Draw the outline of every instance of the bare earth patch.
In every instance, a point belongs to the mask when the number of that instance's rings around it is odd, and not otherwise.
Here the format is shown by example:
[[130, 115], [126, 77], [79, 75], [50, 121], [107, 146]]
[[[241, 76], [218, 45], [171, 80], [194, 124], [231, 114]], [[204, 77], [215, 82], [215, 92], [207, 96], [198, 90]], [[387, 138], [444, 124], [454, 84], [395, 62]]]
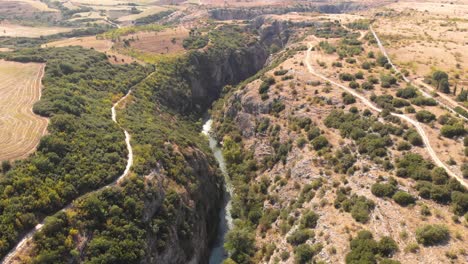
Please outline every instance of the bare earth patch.
[[0, 160], [11, 160], [24, 158], [29, 154], [34, 151], [40, 139], [46, 132], [48, 119], [35, 115], [32, 111], [33, 104], [40, 99], [41, 93], [41, 80], [44, 73], [45, 64], [31, 63], [26, 64], [14, 62], [0, 61]]

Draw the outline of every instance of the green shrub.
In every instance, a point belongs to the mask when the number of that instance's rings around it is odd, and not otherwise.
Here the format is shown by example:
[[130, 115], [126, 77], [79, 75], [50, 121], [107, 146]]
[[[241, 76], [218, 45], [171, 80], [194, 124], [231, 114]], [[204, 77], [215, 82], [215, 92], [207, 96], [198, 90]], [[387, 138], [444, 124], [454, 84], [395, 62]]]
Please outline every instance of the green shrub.
[[320, 252], [322, 250], [323, 246], [320, 244], [309, 245], [307, 244], [303, 244], [298, 246], [295, 248], [295, 263], [300, 264], [304, 264], [309, 263], [309, 262], [312, 258], [314, 256]]
[[418, 93], [417, 94], [417, 89], [411, 86], [407, 86], [406, 88], [398, 89], [397, 93], [396, 94], [397, 97], [408, 99], [417, 97]]
[[448, 138], [451, 138], [463, 136], [466, 134], [466, 131], [463, 124], [461, 123], [457, 123], [452, 125], [447, 124], [442, 126], [441, 131], [441, 135]]
[[328, 146], [329, 144], [329, 143], [326, 137], [321, 135], [317, 137], [311, 142], [315, 150], [320, 150]]
[[383, 236], [379, 242], [378, 241], [377, 249], [381, 256], [389, 257], [393, 255], [397, 250], [398, 252], [398, 246], [396, 242], [390, 237], [386, 236]]
[[352, 74], [346, 73], [340, 73], [339, 76], [340, 80], [345, 81], [354, 81], [355, 79], [355, 78]]
[[416, 118], [419, 122], [428, 123], [435, 120], [436, 118], [436, 116], [430, 112], [426, 110], [421, 110], [416, 113]]
[[366, 90], [370, 90], [374, 89], [374, 87], [372, 83], [365, 81], [367, 82], [363, 82], [361, 85], [362, 88]]
[[288, 70], [284, 69], [280, 69], [282, 70], [278, 70], [274, 71], [274, 75], [277, 76], [281, 76], [286, 74], [287, 72], [288, 74]]
[[448, 228], [444, 225], [439, 225], [435, 224], [433, 225], [425, 225], [421, 227], [419, 227], [416, 231], [416, 236], [417, 242], [424, 245], [425, 246], [430, 246], [435, 245], [446, 242], [450, 239], [450, 234]]
[[358, 86], [360, 86], [358, 82], [354, 81], [352, 81], [349, 83], [349, 87], [353, 89], [356, 89], [360, 87]]
[[300, 222], [301, 226], [301, 228], [315, 228], [317, 224], [318, 218], [319, 220], [319, 215], [312, 211], [306, 211], [303, 215]]
[[392, 86], [390, 85], [395, 85], [397, 83], [397, 79], [393, 76], [392, 75], [388, 75], [383, 74], [380, 76], [381, 86], [384, 88], [388, 88]]
[[254, 233], [246, 228], [242, 228], [236, 225], [235, 227], [226, 234], [226, 238], [224, 246], [231, 258], [233, 260], [237, 263], [246, 263], [250, 256], [254, 254], [255, 250], [255, 237]]
[[415, 198], [408, 193], [403, 191], [397, 191], [392, 197], [395, 202], [402, 206], [406, 206], [415, 202]]
[[[343, 102], [345, 105], [354, 104], [356, 101], [355, 97], [352, 94], [345, 92], [342, 93]], [[351, 87], [351, 82], [350, 85]]]
[[361, 71], [358, 72], [354, 74], [356, 75], [354, 75], [356, 79], [364, 79], [364, 73]]
[[287, 242], [291, 244], [292, 245], [299, 245], [304, 243], [308, 240], [314, 237], [314, 235], [315, 235], [313, 231], [309, 229], [300, 228], [292, 232], [287, 238]]
[[437, 105], [437, 101], [435, 99], [431, 98], [423, 97], [424, 96], [419, 96], [412, 99], [411, 98], [411, 103], [418, 106], [435, 106]]
[[298, 138], [296, 142], [297, 146], [302, 149], [308, 141], [307, 141], [305, 137], [302, 136]]
[[397, 188], [395, 185], [387, 183], [376, 183], [372, 185], [371, 190], [372, 194], [378, 197], [392, 197], [395, 192], [396, 192]]

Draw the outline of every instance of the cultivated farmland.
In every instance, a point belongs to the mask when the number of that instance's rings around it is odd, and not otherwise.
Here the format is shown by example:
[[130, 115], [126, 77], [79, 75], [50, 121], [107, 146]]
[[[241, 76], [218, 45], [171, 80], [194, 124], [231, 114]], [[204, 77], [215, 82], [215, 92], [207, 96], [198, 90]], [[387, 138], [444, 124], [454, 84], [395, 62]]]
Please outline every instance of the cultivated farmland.
[[29, 63], [26, 64], [13, 62], [0, 61], [0, 160], [11, 160], [24, 158], [35, 149], [41, 137], [45, 134], [48, 122], [47, 119], [36, 115], [32, 111], [32, 107], [35, 102], [39, 100], [41, 93], [41, 80], [44, 72], [45, 64]]

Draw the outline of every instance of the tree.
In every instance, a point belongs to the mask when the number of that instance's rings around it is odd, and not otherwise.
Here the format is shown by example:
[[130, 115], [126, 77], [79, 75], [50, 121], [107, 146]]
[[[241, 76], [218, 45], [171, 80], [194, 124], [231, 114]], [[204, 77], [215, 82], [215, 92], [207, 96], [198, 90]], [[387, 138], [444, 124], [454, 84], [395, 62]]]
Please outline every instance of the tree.
[[402, 206], [406, 206], [415, 202], [415, 198], [408, 193], [403, 191], [397, 191], [392, 197], [395, 202]]
[[8, 172], [11, 168], [11, 165], [9, 161], [8, 160], [4, 160], [3, 162], [2, 160], [2, 172], [4, 173]]
[[397, 250], [398, 252], [398, 246], [394, 240], [391, 237], [385, 236], [381, 238], [381, 239], [378, 243], [377, 247], [379, 252], [382, 256], [389, 257], [393, 255]]
[[300, 264], [310, 263], [309, 262], [313, 256], [317, 254], [322, 250], [323, 246], [320, 244], [316, 244], [312, 246], [308, 244], [301, 244], [295, 248], [295, 263]]
[[441, 81], [444, 80], [448, 80], [448, 74], [442, 71], [438, 70], [432, 73], [432, 79], [436, 81], [436, 87], [439, 91], [440, 90], [439, 87]]
[[425, 225], [421, 227], [416, 230], [416, 236], [417, 242], [426, 246], [436, 245], [447, 241], [450, 239], [450, 234], [448, 228], [444, 225], [439, 225], [436, 224], [432, 225]]
[[246, 228], [242, 228], [236, 225], [233, 229], [228, 232], [226, 236], [226, 241], [224, 245], [225, 248], [228, 252], [233, 260], [237, 263], [249, 263], [249, 259], [251, 255], [255, 252], [255, 243], [254, 245], [255, 239], [254, 232]]
[[416, 113], [416, 118], [419, 122], [428, 123], [436, 119], [436, 116], [430, 112], [426, 110], [421, 110]]
[[450, 89], [448, 80], [446, 79], [442, 79], [439, 84], [439, 88], [438, 89], [444, 93], [448, 94], [450, 93]]
[[441, 135], [448, 138], [452, 138], [456, 137], [463, 136], [466, 134], [466, 131], [463, 124], [461, 123], [457, 123], [452, 125], [448, 124], [442, 126], [441, 131]]
[[307, 211], [303, 216], [301, 220], [301, 227], [306, 228], [315, 228], [317, 224], [318, 218], [319, 220], [319, 215], [312, 211]]
[[371, 190], [372, 194], [373, 194], [378, 197], [390, 197], [396, 192], [397, 188], [395, 185], [387, 183], [376, 183], [372, 185]]
[[326, 137], [325, 137], [321, 135], [317, 137], [311, 142], [315, 150], [321, 150], [323, 148], [327, 147], [329, 143]]

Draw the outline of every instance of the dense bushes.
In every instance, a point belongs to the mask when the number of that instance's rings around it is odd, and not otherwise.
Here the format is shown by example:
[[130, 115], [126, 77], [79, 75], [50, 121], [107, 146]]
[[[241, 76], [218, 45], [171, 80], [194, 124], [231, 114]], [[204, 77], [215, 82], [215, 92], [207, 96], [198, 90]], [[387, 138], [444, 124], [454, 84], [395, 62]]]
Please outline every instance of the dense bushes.
[[345, 105], [354, 104], [356, 101], [355, 97], [349, 93], [343, 92], [345, 93], [342, 93], [343, 102]]
[[[4, 255], [19, 238], [21, 233], [33, 227], [44, 215], [54, 212], [81, 194], [110, 182], [123, 172], [126, 162], [126, 150], [123, 133], [110, 119], [110, 108], [115, 97], [120, 97], [147, 74], [147, 70], [137, 65], [113, 66], [108, 63], [105, 55], [89, 50], [76, 47], [55, 49], [23, 50], [18, 54], [13, 52], [12, 57], [19, 55], [26, 57], [32, 55], [39, 56], [47, 60], [47, 67], [43, 81], [44, 87], [42, 98], [34, 107], [37, 113], [52, 117], [48, 130], [49, 134], [41, 140], [38, 151], [28, 159], [16, 163], [6, 176], [0, 179], [0, 223], [0, 255]], [[69, 69], [60, 65], [70, 65]]]
[[329, 144], [327, 138], [321, 135], [313, 139], [311, 143], [315, 150], [320, 150], [328, 146]]
[[381, 86], [384, 88], [388, 88], [397, 83], [397, 79], [393, 76], [392, 75], [388, 75], [382, 74], [380, 77]]
[[250, 256], [253, 255], [255, 247], [254, 243], [255, 241], [255, 236], [253, 232], [246, 227], [243, 228], [236, 225], [235, 227], [226, 234], [226, 241], [224, 246], [229, 254], [231, 259], [238, 263], [248, 263]]
[[436, 118], [436, 116], [430, 112], [426, 110], [420, 110], [422, 111], [418, 111], [415, 116], [416, 118], [419, 122], [428, 123], [435, 120]]
[[440, 130], [442, 136], [449, 138], [451, 138], [463, 136], [466, 134], [466, 131], [463, 124], [461, 123], [457, 123], [453, 124], [447, 124], [443, 126], [442, 125], [441, 132]]
[[416, 88], [412, 87], [413, 86], [408, 86], [408, 87], [400, 89], [397, 90], [396, 96], [399, 97], [407, 99], [411, 98], [415, 98], [418, 94]]
[[391, 257], [399, 249], [396, 243], [391, 237], [384, 237], [378, 242], [373, 239], [373, 235], [367, 230], [363, 230], [358, 233], [356, 237], [351, 240], [350, 244], [351, 250], [346, 256], [345, 260], [347, 264], [377, 263], [376, 254], [384, 257]]
[[378, 197], [392, 197], [395, 192], [396, 192], [397, 188], [397, 186], [393, 183], [376, 183], [371, 186], [371, 190], [372, 194]]
[[402, 191], [397, 191], [392, 197], [395, 202], [402, 206], [406, 206], [415, 202], [415, 198], [406, 192]]
[[335, 208], [342, 208], [345, 212], [349, 212], [356, 221], [361, 223], [365, 223], [369, 220], [369, 216], [371, 212], [374, 208], [375, 204], [372, 200], [368, 200], [365, 196], [359, 196], [354, 194], [349, 197], [351, 190], [346, 188], [340, 188], [337, 192], [337, 196], [334, 202]]
[[416, 238], [418, 242], [419, 243], [428, 246], [436, 245], [447, 241], [450, 237], [450, 235], [449, 231], [447, 227], [443, 225], [424, 225], [416, 230]]

